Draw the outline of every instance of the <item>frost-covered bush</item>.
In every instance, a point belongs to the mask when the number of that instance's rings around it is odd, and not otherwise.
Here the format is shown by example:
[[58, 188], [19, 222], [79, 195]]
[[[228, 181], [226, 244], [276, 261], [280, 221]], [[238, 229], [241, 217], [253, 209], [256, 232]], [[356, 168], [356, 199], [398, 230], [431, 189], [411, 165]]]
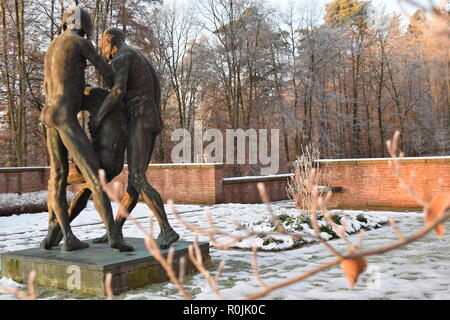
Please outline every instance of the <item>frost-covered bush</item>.
[[[250, 237], [238, 243], [235, 247], [242, 249], [251, 249], [254, 243], [260, 250], [271, 251], [276, 251], [287, 250], [297, 248], [307, 244], [316, 242], [316, 240], [306, 237], [300, 239], [296, 239], [291, 236], [279, 234], [273, 234], [264, 236], [264, 233], [278, 232], [277, 228], [270, 217], [265, 217], [257, 221], [247, 222], [244, 226], [249, 230], [256, 233], [260, 233], [260, 236]], [[331, 211], [330, 216], [331, 220], [338, 225], [342, 225], [344, 217], [346, 232], [348, 235], [358, 233], [361, 229], [370, 230], [379, 228], [388, 223], [387, 218], [365, 213], [349, 211], [348, 212], [340, 211]], [[288, 233], [300, 233], [304, 234], [315, 235], [312, 224], [311, 217], [309, 214], [298, 214], [298, 210], [294, 209], [287, 209], [277, 215], [278, 220]], [[338, 237], [332, 227], [321, 214], [317, 214], [317, 223], [320, 231], [320, 235], [323, 239], [328, 240], [337, 239]], [[237, 234], [243, 231], [236, 231]]]

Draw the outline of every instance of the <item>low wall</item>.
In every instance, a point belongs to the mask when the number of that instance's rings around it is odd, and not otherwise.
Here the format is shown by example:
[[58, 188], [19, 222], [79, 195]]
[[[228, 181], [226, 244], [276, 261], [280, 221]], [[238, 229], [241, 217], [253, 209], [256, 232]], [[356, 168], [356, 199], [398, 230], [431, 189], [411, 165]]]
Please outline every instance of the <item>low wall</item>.
[[261, 203], [262, 201], [257, 188], [257, 184], [260, 182], [264, 184], [271, 201], [287, 200], [288, 198], [286, 189], [288, 180], [294, 174], [279, 174], [281, 175], [267, 176], [258, 176], [227, 178], [223, 178], [223, 194], [222, 201], [225, 203]]
[[[147, 175], [149, 181], [160, 193], [164, 200], [171, 199], [176, 203], [188, 203], [209, 204], [220, 203], [222, 194], [223, 164], [150, 164], [148, 168]], [[49, 167], [26, 167], [24, 168], [0, 168], [0, 194], [13, 193], [27, 193], [47, 190], [47, 186], [49, 177]], [[120, 182], [122, 192], [126, 191], [128, 171], [126, 165], [121, 174], [113, 180]], [[69, 191], [76, 192], [79, 186], [68, 186]]]
[[[415, 208], [420, 207], [410, 196], [400, 189], [399, 184], [391, 169], [389, 168], [388, 159], [367, 159], [355, 160], [350, 159], [346, 160], [320, 160], [319, 162], [321, 167], [326, 167], [329, 173], [328, 178], [328, 183], [333, 186], [342, 187], [342, 192], [333, 194], [331, 205], [335, 206], [350, 207], [378, 207]], [[401, 160], [401, 169], [406, 181], [409, 181], [410, 174], [415, 174], [414, 186], [416, 192], [422, 199], [429, 200], [436, 194], [442, 191], [450, 192], [450, 157], [429, 157], [425, 158], [404, 158]]]
[[0, 194], [5, 193], [24, 193], [35, 192], [43, 190], [47, 190], [47, 184], [49, 177], [49, 167], [15, 167], [13, 168], [0, 168]]
[[[161, 194], [164, 201], [171, 199], [176, 203], [214, 204], [219, 203], [261, 203], [257, 187], [257, 182], [263, 182], [272, 201], [284, 200], [288, 199], [286, 188], [288, 180], [293, 174], [283, 174], [272, 176], [223, 178], [223, 164], [150, 164], [147, 173], [148, 180]], [[340, 192], [333, 194], [331, 205], [343, 207], [384, 207], [417, 208], [418, 204], [408, 195], [400, 189], [398, 182], [388, 165], [388, 159], [351, 159], [347, 160], [319, 160], [320, 167], [328, 169], [328, 181], [324, 184], [334, 187], [341, 187]], [[427, 158], [405, 158], [401, 160], [402, 171], [407, 181], [410, 174], [415, 173], [415, 190], [420, 197], [429, 201], [433, 195], [441, 191], [450, 192], [450, 157], [429, 157]], [[0, 168], [0, 194], [33, 192], [46, 190], [49, 173], [48, 167], [35, 167], [33, 168]], [[122, 192], [125, 192], [127, 183], [127, 167], [114, 181], [120, 181]], [[68, 186], [69, 191], [76, 191], [77, 186]]]
[[[149, 182], [161, 195], [165, 203], [170, 198], [176, 203], [205, 204], [213, 204], [221, 202], [222, 190], [223, 168], [223, 164], [150, 164], [147, 171], [147, 177]], [[121, 174], [114, 179], [113, 182], [120, 182], [122, 194], [126, 191], [128, 175], [128, 169], [126, 165]], [[78, 186], [69, 186], [69, 190], [76, 192]]]

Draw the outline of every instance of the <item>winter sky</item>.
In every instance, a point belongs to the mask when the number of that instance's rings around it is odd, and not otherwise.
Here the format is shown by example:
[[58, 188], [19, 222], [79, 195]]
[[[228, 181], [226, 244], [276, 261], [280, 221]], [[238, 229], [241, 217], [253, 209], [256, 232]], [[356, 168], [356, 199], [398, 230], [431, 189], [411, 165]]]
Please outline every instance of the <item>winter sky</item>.
[[[408, 4], [406, 0], [372, 0], [372, 3], [375, 7], [380, 8], [384, 6], [387, 13], [395, 12], [402, 13], [405, 22], [409, 21], [408, 20], [408, 16], [412, 14], [418, 8]], [[427, 8], [431, 7], [430, 2], [434, 4], [438, 3], [438, 0], [413, 0], [418, 4]], [[291, 0], [269, 0], [273, 5], [282, 7], [288, 4]], [[302, 2], [315, 2], [320, 3], [321, 6], [324, 7], [326, 3], [332, 2], [330, 0], [305, 0]], [[303, 1], [299, 1], [300, 3]]]

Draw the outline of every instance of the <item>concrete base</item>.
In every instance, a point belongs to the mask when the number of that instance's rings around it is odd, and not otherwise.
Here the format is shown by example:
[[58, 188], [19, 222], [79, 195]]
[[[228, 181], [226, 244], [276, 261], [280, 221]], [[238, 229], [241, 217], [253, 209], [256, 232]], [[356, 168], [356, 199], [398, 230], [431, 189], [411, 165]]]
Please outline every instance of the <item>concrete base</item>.
[[[146, 249], [144, 239], [138, 238], [125, 238], [126, 242], [135, 247], [136, 251], [122, 253], [110, 248], [107, 244], [95, 244], [90, 241], [90, 248], [69, 252], [63, 252], [58, 248], [47, 250], [37, 248], [1, 253], [1, 263], [3, 276], [11, 278], [15, 281], [22, 283], [26, 282], [31, 271], [36, 271], [36, 285], [74, 291], [79, 293], [91, 295], [105, 295], [104, 281], [106, 273], [112, 273], [112, 288], [115, 295], [128, 290], [160, 282], [168, 281], [168, 277], [165, 271], [152, 255]], [[179, 269], [179, 259], [183, 256], [186, 260], [185, 275], [197, 271], [188, 258], [188, 247], [193, 242], [178, 241], [171, 245], [175, 248], [174, 257], [174, 269], [177, 273]], [[210, 265], [209, 243], [199, 243], [205, 266]], [[167, 255], [168, 250], [162, 250], [163, 256]]]

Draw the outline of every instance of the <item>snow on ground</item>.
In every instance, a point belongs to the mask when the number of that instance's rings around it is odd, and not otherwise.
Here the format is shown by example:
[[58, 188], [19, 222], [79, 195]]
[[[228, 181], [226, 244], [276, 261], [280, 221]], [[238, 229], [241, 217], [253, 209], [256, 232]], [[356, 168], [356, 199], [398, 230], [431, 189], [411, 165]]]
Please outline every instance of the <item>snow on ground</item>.
[[[37, 191], [37, 192], [17, 193], [0, 193], [0, 215], [3, 215], [12, 213], [27, 212], [26, 210], [41, 210], [47, 206], [48, 191]], [[74, 198], [75, 194], [71, 192], [67, 192], [67, 198], [69, 202]]]
[[16, 206], [24, 204], [37, 204], [46, 203], [47, 199], [47, 191], [37, 191], [39, 192], [21, 193], [23, 194], [13, 193], [0, 193], [0, 206], [3, 207], [12, 205]]
[[[256, 236], [248, 237], [233, 246], [235, 248], [251, 250], [255, 244], [260, 250], [269, 251], [275, 251], [286, 250], [300, 247], [318, 241], [310, 237], [316, 235], [311, 222], [311, 216], [307, 214], [299, 214], [300, 212], [296, 207], [281, 207], [274, 214], [278, 219], [277, 223], [282, 226], [288, 233], [292, 233], [306, 235], [300, 240], [294, 240], [292, 236], [282, 235]], [[345, 225], [346, 234], [353, 234], [359, 232], [361, 229], [370, 230], [379, 228], [388, 223], [388, 218], [382, 216], [364, 213], [347, 212], [339, 210], [334, 210], [330, 217], [333, 221], [339, 225]], [[251, 214], [241, 218], [241, 222], [246, 229], [259, 234], [264, 234], [278, 231], [271, 217], [267, 216], [251, 215]], [[317, 224], [320, 229], [320, 237], [326, 240], [337, 239], [338, 237], [333, 228], [320, 212], [317, 216]], [[235, 236], [245, 236], [247, 231], [241, 231], [237, 230], [231, 234]]]
[[[383, 255], [368, 258], [369, 268], [361, 277], [354, 290], [349, 290], [339, 267], [335, 267], [291, 286], [277, 290], [268, 295], [265, 299], [450, 299], [450, 251], [449, 240], [450, 228], [447, 222], [447, 235], [442, 239], [438, 239], [432, 234], [407, 246]], [[270, 284], [274, 284], [302, 273], [330, 260], [331, 254], [320, 245], [315, 243], [297, 249], [281, 252], [262, 252], [258, 254], [258, 262], [262, 278]], [[213, 268], [217, 268], [221, 260], [227, 261], [219, 285], [224, 298], [238, 299], [261, 289], [253, 275], [251, 266], [252, 252], [235, 249], [228, 251], [211, 248], [210, 253], [213, 260]], [[47, 213], [0, 217], [0, 252], [23, 249], [37, 246], [46, 233]], [[259, 220], [267, 214], [264, 204], [220, 204], [209, 207], [212, 215], [221, 230], [232, 232], [236, 229], [229, 221], [233, 219], [243, 222]], [[174, 285], [166, 282], [149, 286], [119, 295], [117, 299], [181, 299]], [[86, 210], [73, 224], [75, 233], [81, 239], [89, 239], [102, 235], [104, 230], [99, 218], [91, 202]], [[377, 212], [363, 212], [372, 216], [396, 219], [399, 227], [404, 234], [410, 234], [423, 225], [423, 215], [419, 213]], [[201, 274], [186, 277], [186, 289], [196, 299], [216, 299]], [[364, 244], [366, 248], [378, 246], [397, 240], [396, 236], [388, 226], [366, 232]], [[189, 223], [207, 226], [206, 219], [203, 214], [203, 206], [193, 205], [176, 205], [177, 209]], [[71, 298], [87, 298], [58, 290], [39, 288], [39, 297], [44, 299]], [[169, 214], [169, 220], [184, 240], [193, 240], [193, 234], [182, 227], [173, 216]], [[149, 211], [145, 204], [139, 203], [133, 213], [148, 228], [146, 218]], [[140, 231], [131, 223], [126, 223], [124, 230], [124, 236], [142, 237]], [[282, 201], [271, 204], [274, 212], [283, 212], [293, 204], [289, 201]], [[0, 285], [11, 287], [20, 286], [10, 279], [0, 277]], [[339, 240], [331, 241], [338, 249], [345, 250], [346, 246]], [[12, 299], [12, 295], [0, 294], [0, 299]], [[357, 215], [363, 211], [345, 211], [351, 215]], [[356, 243], [358, 235], [350, 235], [350, 239]], [[155, 236], [160, 231], [155, 223]], [[204, 236], [199, 240], [207, 240]]]

